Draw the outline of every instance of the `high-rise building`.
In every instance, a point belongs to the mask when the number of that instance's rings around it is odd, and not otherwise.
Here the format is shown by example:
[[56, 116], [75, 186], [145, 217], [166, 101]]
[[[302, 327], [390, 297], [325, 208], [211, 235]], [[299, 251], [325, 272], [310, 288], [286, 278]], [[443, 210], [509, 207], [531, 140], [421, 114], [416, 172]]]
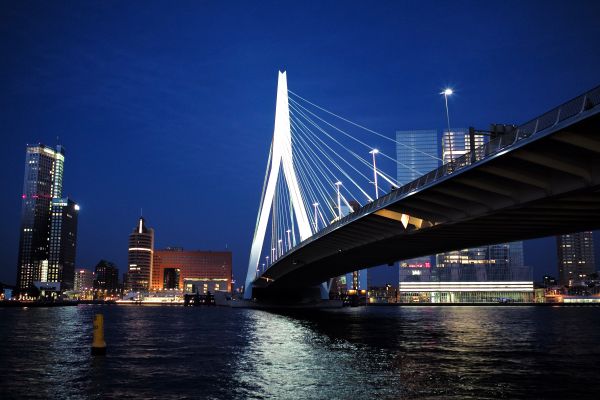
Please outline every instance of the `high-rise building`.
[[[442, 158], [444, 165], [453, 159], [455, 160], [471, 151], [471, 142], [468, 129], [456, 129], [452, 131], [445, 131], [442, 136]], [[485, 144], [485, 136], [478, 134], [474, 134], [474, 141], [476, 148]]]
[[79, 291], [92, 290], [94, 281], [95, 275], [91, 270], [82, 268], [75, 269], [74, 278], [74, 290]]
[[95, 272], [94, 289], [105, 290], [108, 292], [116, 292], [119, 288], [119, 271], [117, 267], [111, 262], [105, 260], [101, 260], [95, 267]]
[[52, 199], [51, 206], [49, 247], [49, 254], [47, 270], [42, 269], [42, 274], [41, 281], [54, 282], [60, 282], [62, 290], [74, 289], [74, 277], [76, 250], [77, 232], [77, 225], [79, 205], [68, 198]]
[[178, 246], [161, 250], [156, 250], [154, 254], [152, 280], [152, 290], [182, 289], [188, 292], [197, 292], [204, 293], [208, 291], [232, 291], [232, 253], [228, 251], [187, 251]]
[[439, 147], [438, 132], [435, 130], [409, 130], [407, 131], [397, 131], [396, 135], [397, 175], [397, 181], [402, 185], [409, 183], [423, 175], [435, 169], [439, 166]]
[[558, 268], [559, 284], [570, 286], [577, 282], [585, 281], [592, 273], [596, 272], [593, 238], [593, 233], [590, 231], [582, 232], [557, 236], [558, 264]]
[[59, 145], [54, 149], [41, 144], [26, 146], [25, 173], [23, 187], [20, 239], [17, 270], [17, 290], [24, 293], [31, 289], [34, 281], [59, 282], [67, 288], [73, 287], [73, 269], [75, 258], [75, 250], [78, 206], [70, 200], [62, 199], [63, 172], [65, 156], [64, 148]]
[[[407, 130], [405, 131], [396, 131], [396, 138], [397, 180], [400, 185], [404, 185], [437, 168], [440, 164], [439, 151], [439, 142], [437, 130]], [[431, 256], [425, 256], [407, 260], [400, 261], [400, 272], [405, 271], [406, 277], [410, 276], [410, 279], [417, 279], [416, 270], [413, 266], [427, 266], [422, 272], [428, 273], [428, 269], [431, 265]]]
[[152, 280], [152, 273], [154, 245], [154, 232], [152, 228], [148, 228], [143, 217], [140, 217], [137, 225], [129, 236], [128, 261], [128, 280], [127, 278], [128, 289], [134, 291], [149, 291]]

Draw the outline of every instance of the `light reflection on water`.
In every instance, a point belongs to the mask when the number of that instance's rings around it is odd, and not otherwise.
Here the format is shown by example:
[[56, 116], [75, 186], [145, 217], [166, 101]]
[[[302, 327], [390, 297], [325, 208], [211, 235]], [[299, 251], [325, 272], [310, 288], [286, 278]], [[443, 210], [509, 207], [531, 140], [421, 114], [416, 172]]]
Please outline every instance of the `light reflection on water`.
[[[221, 308], [81, 306], [57, 308], [0, 309], [0, 398], [112, 398], [116, 397], [173, 398], [341, 398], [498, 398], [595, 397], [600, 386], [596, 364], [600, 356], [600, 308], [472, 307], [368, 307], [323, 311], [274, 312]], [[106, 357], [93, 358], [90, 354], [92, 316], [99, 311], [105, 315], [108, 352]]]

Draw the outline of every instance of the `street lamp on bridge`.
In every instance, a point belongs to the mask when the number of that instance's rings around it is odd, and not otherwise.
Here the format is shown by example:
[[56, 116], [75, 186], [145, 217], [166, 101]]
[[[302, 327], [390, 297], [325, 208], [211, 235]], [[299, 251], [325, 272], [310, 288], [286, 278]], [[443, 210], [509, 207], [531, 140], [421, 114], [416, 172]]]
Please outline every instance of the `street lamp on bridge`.
[[452, 139], [450, 131], [449, 113], [448, 102], [448, 96], [452, 95], [454, 91], [450, 88], [446, 88], [443, 92], [439, 93], [444, 95], [447, 121], [447, 135], [449, 148], [450, 158], [450, 162], [454, 161], [453, 160], [452, 147]]
[[317, 202], [313, 203], [315, 216], [314, 215], [315, 220], [314, 225], [315, 233], [317, 232], [318, 228], [318, 208], [319, 204], [320, 203]]

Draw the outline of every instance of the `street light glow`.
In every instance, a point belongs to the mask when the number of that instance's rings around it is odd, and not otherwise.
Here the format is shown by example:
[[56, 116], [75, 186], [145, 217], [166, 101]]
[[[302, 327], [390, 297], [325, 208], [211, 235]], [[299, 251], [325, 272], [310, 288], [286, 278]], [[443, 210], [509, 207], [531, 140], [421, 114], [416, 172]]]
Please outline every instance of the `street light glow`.
[[378, 149], [374, 149], [369, 152], [371, 154], [378, 154], [379, 152], [379, 150]]
[[452, 95], [453, 94], [453, 90], [449, 88], [446, 88], [443, 92], [439, 93], [442, 94], [446, 96]]

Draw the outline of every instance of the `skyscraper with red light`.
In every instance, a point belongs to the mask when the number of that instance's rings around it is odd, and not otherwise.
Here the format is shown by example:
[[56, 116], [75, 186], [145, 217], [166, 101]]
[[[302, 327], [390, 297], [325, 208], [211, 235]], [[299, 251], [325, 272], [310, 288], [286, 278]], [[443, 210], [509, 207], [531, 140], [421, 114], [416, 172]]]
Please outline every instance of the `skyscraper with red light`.
[[[22, 198], [22, 206], [19, 249], [17, 271], [17, 290], [21, 293], [25, 293], [32, 288], [34, 281], [62, 282], [64, 280], [72, 287], [73, 279], [73, 268], [75, 257], [75, 250], [77, 214], [79, 207], [73, 202], [67, 199], [61, 199], [62, 194], [64, 159], [65, 150], [61, 145], [53, 148], [40, 144], [27, 146], [26, 152], [25, 169]], [[63, 217], [65, 216], [59, 206], [68, 202], [70, 209], [69, 213], [70, 217], [68, 225]], [[68, 244], [62, 239], [65, 235], [69, 236], [69, 249], [62, 248]]]

